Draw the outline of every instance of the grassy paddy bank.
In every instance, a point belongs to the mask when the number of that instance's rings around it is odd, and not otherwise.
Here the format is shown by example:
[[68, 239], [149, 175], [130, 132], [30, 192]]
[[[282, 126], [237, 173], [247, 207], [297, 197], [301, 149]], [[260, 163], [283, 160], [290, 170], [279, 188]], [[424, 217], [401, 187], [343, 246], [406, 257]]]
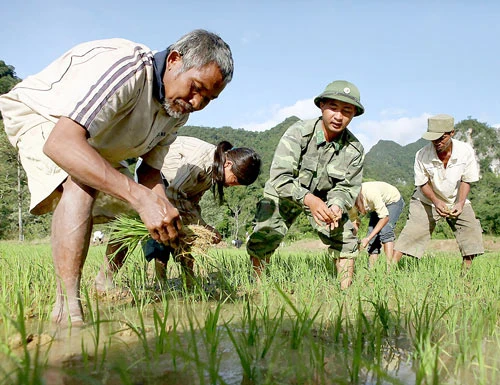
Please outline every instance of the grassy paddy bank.
[[397, 269], [388, 274], [383, 260], [372, 270], [367, 269], [367, 255], [363, 253], [357, 262], [355, 283], [348, 291], [340, 292], [335, 277], [333, 264], [322, 250], [287, 247], [276, 254], [262, 282], [255, 282], [249, 273], [249, 263], [243, 249], [212, 249], [210, 257], [198, 264], [199, 276], [195, 289], [187, 290], [183, 287], [176, 264], [169, 263], [169, 280], [158, 284], [152, 276], [152, 266], [145, 265], [139, 252], [131, 256], [117, 277], [117, 283], [129, 292], [116, 292], [104, 297], [97, 296], [93, 288], [93, 281], [102, 260], [104, 246], [91, 247], [83, 278], [86, 327], [79, 329], [57, 329], [47, 321], [53, 302], [55, 283], [49, 246], [45, 244], [0, 243], [0, 384], [362, 384], [492, 384], [500, 382], [500, 253], [491, 250], [475, 260], [472, 268], [465, 274], [461, 271], [461, 259], [457, 253], [432, 251], [421, 261], [405, 258]]

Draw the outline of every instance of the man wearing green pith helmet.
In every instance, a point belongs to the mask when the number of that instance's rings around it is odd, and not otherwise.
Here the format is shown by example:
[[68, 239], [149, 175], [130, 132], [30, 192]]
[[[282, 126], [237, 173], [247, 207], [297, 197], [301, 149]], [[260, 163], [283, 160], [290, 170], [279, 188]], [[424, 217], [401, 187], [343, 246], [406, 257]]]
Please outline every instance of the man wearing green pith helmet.
[[282, 241], [288, 230], [300, 213], [304, 212], [323, 243], [329, 246], [328, 251], [336, 261], [337, 275], [342, 289], [349, 287], [352, 282], [354, 267], [354, 259], [358, 253], [358, 245], [353, 226], [348, 217], [348, 210], [352, 207], [361, 187], [364, 150], [360, 142], [347, 128], [353, 117], [363, 114], [364, 108], [361, 103], [359, 89], [353, 84], [342, 79], [328, 84], [324, 91], [313, 101], [321, 111], [321, 117], [310, 120], [298, 121], [288, 129], [282, 137], [276, 149], [270, 171], [270, 177], [265, 186], [263, 199], [257, 204], [254, 230], [248, 239], [247, 248], [255, 273], [259, 276], [273, 253]]

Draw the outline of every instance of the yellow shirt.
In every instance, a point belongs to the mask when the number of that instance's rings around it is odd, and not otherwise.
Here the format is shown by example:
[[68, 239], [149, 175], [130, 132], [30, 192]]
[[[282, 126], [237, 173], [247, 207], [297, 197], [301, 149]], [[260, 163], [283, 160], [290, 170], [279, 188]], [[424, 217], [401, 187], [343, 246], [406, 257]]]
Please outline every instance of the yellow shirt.
[[388, 204], [394, 203], [400, 200], [401, 195], [397, 188], [385, 182], [377, 181], [371, 181], [369, 182], [363, 182], [361, 186], [361, 199], [366, 211], [371, 212], [375, 211], [380, 219], [381, 218], [387, 217], [389, 214], [387, 207]]

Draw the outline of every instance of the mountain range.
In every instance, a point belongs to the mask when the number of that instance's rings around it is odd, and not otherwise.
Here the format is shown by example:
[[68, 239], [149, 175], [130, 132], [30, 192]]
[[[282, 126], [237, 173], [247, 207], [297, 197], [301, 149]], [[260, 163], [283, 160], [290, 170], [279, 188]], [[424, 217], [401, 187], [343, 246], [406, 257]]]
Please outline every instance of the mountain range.
[[[420, 139], [415, 142], [403, 146], [391, 140], [381, 140], [365, 154], [364, 179], [385, 181], [394, 185], [413, 185], [413, 166], [415, 154], [419, 149], [429, 143], [425, 139]], [[269, 174], [269, 169], [276, 146], [286, 129], [300, 119], [293, 115], [271, 129], [260, 132], [253, 132], [229, 127], [215, 128], [191, 126], [180, 127], [179, 135], [195, 136], [208, 142], [215, 144], [221, 140], [226, 140], [237, 146], [245, 146], [254, 148], [261, 156], [263, 161], [262, 176], [265, 180]], [[491, 172], [498, 176], [500, 169], [500, 131], [474, 119], [468, 119], [458, 123], [455, 127], [456, 133], [454, 138], [468, 142], [474, 147], [482, 173]]]

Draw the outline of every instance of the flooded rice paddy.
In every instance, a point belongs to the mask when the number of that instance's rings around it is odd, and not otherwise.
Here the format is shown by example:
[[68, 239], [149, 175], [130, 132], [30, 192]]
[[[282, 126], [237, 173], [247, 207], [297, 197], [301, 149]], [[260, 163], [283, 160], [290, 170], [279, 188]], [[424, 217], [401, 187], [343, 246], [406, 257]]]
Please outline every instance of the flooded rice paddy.
[[340, 291], [332, 263], [321, 251], [282, 251], [276, 255], [261, 282], [251, 276], [245, 252], [233, 249], [215, 250], [208, 263], [200, 259], [194, 288], [184, 288], [177, 264], [169, 262], [169, 278], [161, 283], [155, 280], [151, 266], [145, 266], [140, 255], [131, 256], [115, 281], [119, 289], [99, 296], [92, 287], [102, 259], [104, 247], [93, 247], [84, 271], [84, 307], [86, 323], [82, 328], [58, 328], [48, 321], [55, 286], [48, 245], [35, 245], [19, 250], [19, 245], [0, 245], [0, 271], [3, 278], [0, 295], [0, 384], [324, 384], [494, 384], [499, 380], [500, 360], [499, 293], [500, 254], [492, 252], [476, 260], [470, 271], [463, 273], [460, 268], [460, 258], [451, 253], [435, 253], [420, 261], [405, 261], [389, 274], [382, 260], [374, 269], [368, 270], [366, 255], [357, 260], [355, 284], [346, 291]]

